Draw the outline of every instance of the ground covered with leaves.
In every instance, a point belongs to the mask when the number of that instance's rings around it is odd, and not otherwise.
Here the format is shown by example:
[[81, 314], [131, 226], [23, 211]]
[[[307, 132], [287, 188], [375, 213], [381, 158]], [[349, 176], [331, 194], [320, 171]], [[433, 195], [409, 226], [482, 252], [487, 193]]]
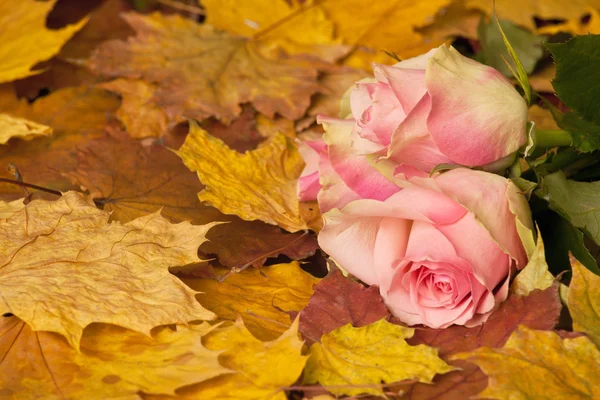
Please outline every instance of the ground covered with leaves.
[[[68, 0], [0, 2], [0, 315], [0, 399], [316, 399], [385, 397], [403, 399], [531, 398], [600, 399], [600, 277], [595, 258], [585, 247], [582, 231], [599, 244], [598, 202], [575, 201], [564, 193], [586, 191], [588, 198], [598, 197], [600, 188], [548, 174], [545, 196], [552, 206], [538, 222], [541, 234], [525, 268], [511, 284], [509, 297], [481, 326], [438, 329], [406, 325], [390, 314], [375, 286], [368, 287], [339, 269], [318, 246], [317, 234], [323, 225], [317, 202], [298, 202], [298, 180], [305, 166], [296, 142], [321, 136], [317, 115], [338, 116], [342, 96], [353, 83], [371, 75], [371, 62], [390, 65], [447, 43], [510, 77], [502, 36], [490, 16], [491, 0], [287, 1]], [[541, 40], [559, 43], [571, 35], [600, 32], [599, 1], [497, 1], [501, 23], [540, 99], [529, 108], [529, 118], [544, 129], [558, 129], [550, 111], [572, 108], [580, 114], [564, 114], [579, 153], [600, 149], [596, 110], [580, 104], [569, 83], [573, 65], [558, 62], [557, 99], [551, 81], [557, 70]], [[597, 61], [597, 49], [582, 43], [583, 49], [547, 46], [558, 61], [563, 50], [588, 54]], [[551, 276], [568, 269], [569, 281]]]

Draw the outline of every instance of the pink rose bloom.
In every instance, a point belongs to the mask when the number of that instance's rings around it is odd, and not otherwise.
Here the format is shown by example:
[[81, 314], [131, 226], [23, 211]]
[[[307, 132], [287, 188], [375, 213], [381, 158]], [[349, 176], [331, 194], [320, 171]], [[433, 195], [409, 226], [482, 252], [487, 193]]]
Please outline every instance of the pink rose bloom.
[[324, 215], [324, 227], [318, 237], [320, 247], [345, 269], [369, 285], [377, 285], [384, 300], [393, 315], [409, 325], [422, 324], [435, 328], [444, 328], [453, 324], [472, 326], [483, 323], [507, 296], [509, 280], [515, 269], [524, 267], [528, 261], [523, 242], [533, 243], [532, 222], [528, 203], [511, 181], [491, 173], [460, 168], [432, 177], [416, 177], [404, 182], [402, 189], [383, 200], [363, 199], [352, 201], [340, 209], [332, 209]]
[[298, 197], [300, 201], [309, 201], [317, 199], [318, 192], [321, 188], [319, 181], [319, 171], [318, 173], [319, 162], [321, 155], [326, 156], [327, 151], [327, 147], [325, 143], [322, 139], [315, 139], [317, 140], [303, 141], [298, 140], [297, 143], [298, 149], [305, 162], [305, 166], [298, 181]]
[[[496, 70], [465, 57], [453, 48], [443, 45], [421, 56], [403, 61], [394, 66], [374, 65], [375, 79], [370, 82], [359, 82], [350, 94], [351, 113], [347, 119], [318, 117], [326, 131], [324, 138], [328, 146], [329, 162], [328, 171], [336, 176], [325, 177], [331, 185], [344, 183], [350, 197], [383, 200], [398, 190], [390, 181], [391, 177], [399, 174], [407, 178], [427, 175], [437, 164], [448, 163], [499, 171], [510, 165], [517, 150], [526, 143], [527, 105], [511, 83]], [[341, 205], [325, 203], [321, 205], [323, 211]]]

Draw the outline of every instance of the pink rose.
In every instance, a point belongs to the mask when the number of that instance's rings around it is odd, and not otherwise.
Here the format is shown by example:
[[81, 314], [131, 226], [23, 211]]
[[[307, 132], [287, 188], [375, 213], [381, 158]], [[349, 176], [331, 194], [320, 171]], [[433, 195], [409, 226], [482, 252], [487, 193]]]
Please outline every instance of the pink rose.
[[[438, 164], [451, 163], [497, 171], [504, 169], [513, 161], [515, 152], [526, 143], [527, 105], [510, 82], [496, 70], [460, 55], [454, 48], [444, 45], [425, 54], [392, 66], [374, 65], [375, 82], [359, 82], [349, 95], [351, 112], [347, 119], [324, 117], [318, 119], [326, 131], [324, 139], [328, 146], [329, 162], [328, 171], [334, 176], [327, 176], [321, 171], [321, 180], [328, 180], [330, 185], [344, 185], [346, 197], [369, 198], [383, 200], [397, 191], [396, 185], [389, 181], [397, 174], [407, 178], [426, 175]], [[338, 202], [326, 202], [320, 205], [325, 212], [328, 208], [344, 206]]]
[[453, 324], [472, 326], [483, 322], [507, 296], [509, 280], [515, 269], [526, 266], [527, 256], [522, 240], [532, 241], [532, 222], [528, 203], [511, 181], [495, 174], [460, 168], [429, 178], [416, 177], [403, 183], [403, 188], [384, 200], [362, 199], [352, 201], [340, 209], [332, 209], [324, 215], [324, 227], [318, 237], [320, 246], [345, 269], [369, 285], [378, 285], [382, 296], [392, 314], [409, 325], [422, 324], [435, 328], [443, 328]]
[[305, 166], [298, 181], [298, 197], [300, 201], [309, 201], [317, 199], [318, 192], [321, 188], [319, 181], [319, 171], [318, 173], [319, 162], [321, 155], [326, 155], [327, 151], [327, 147], [325, 143], [322, 139], [314, 139], [316, 140], [298, 141], [297, 142], [298, 149], [305, 162]]

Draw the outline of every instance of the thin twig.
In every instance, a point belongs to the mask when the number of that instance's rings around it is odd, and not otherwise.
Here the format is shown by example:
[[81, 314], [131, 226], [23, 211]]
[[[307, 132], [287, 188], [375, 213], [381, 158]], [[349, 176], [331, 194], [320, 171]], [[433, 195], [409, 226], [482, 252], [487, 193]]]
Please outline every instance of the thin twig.
[[4, 182], [6, 183], [18, 185], [22, 187], [25, 187], [37, 190], [42, 191], [53, 194], [58, 196], [62, 196], [62, 192], [40, 186], [6, 178], [0, 178], [0, 182]]

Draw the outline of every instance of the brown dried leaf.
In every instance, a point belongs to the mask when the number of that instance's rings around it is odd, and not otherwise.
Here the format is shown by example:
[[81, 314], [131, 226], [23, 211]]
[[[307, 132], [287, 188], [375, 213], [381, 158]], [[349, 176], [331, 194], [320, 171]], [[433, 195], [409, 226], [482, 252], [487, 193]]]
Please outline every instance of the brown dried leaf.
[[310, 62], [289, 58], [270, 59], [260, 54], [255, 43], [247, 39], [216, 31], [209, 25], [202, 25], [177, 15], [167, 16], [156, 13], [146, 16], [130, 13], [123, 16], [138, 35], [125, 41], [112, 41], [102, 44], [92, 55], [87, 64], [95, 72], [112, 77], [141, 78], [151, 83], [157, 84], [156, 101], [173, 121], [182, 116], [200, 120], [213, 115], [227, 123], [241, 112], [240, 103], [252, 102], [257, 110], [269, 116], [279, 113], [290, 119], [295, 119], [303, 115], [310, 102], [310, 96], [319, 89], [316, 80], [317, 72]]

